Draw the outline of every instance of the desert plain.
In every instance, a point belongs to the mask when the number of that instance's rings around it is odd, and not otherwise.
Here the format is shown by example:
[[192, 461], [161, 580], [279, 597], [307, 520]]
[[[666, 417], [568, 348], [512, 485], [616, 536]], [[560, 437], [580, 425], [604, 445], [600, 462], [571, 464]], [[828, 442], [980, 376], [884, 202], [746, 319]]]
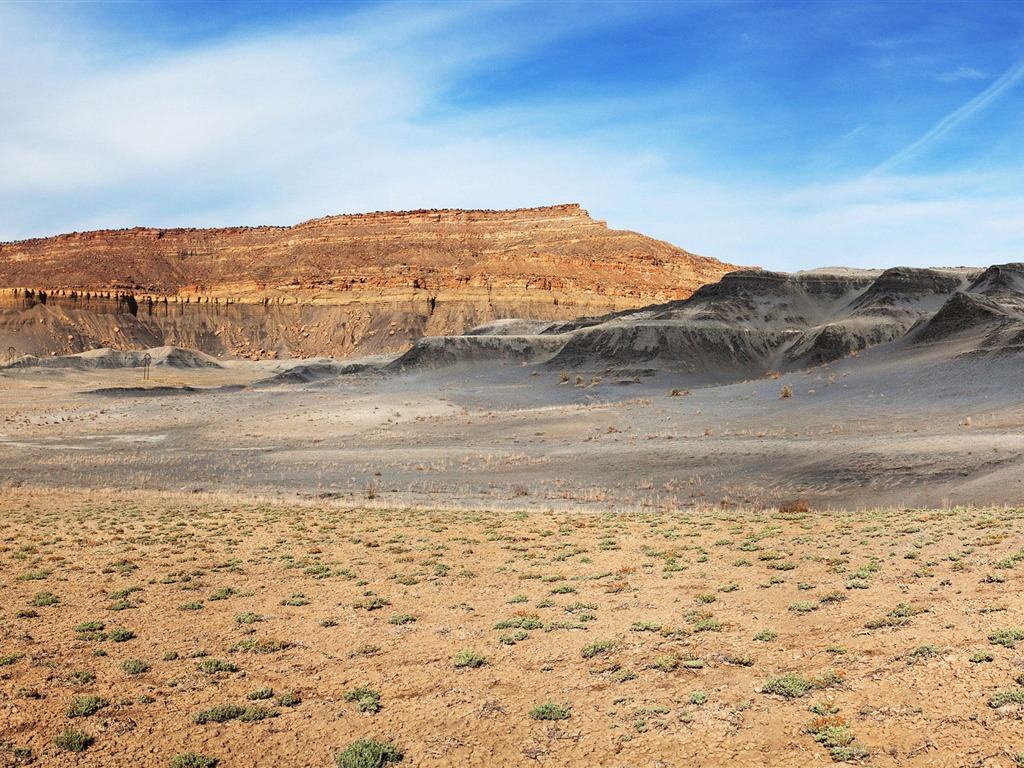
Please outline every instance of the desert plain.
[[669, 371], [564, 370], [512, 359], [398, 371], [383, 357], [355, 365], [327, 360], [220, 361], [219, 367], [192, 367], [201, 357], [154, 349], [148, 379], [142, 367], [9, 366], [0, 373], [0, 682], [0, 761], [9, 765], [346, 765], [345, 747], [365, 738], [393, 745], [407, 765], [689, 766], [740, 765], [1014, 766], [1021, 764], [1024, 699], [1024, 615], [1018, 565], [1024, 558], [1021, 492], [1024, 411], [1013, 354], [977, 361], [942, 344], [900, 354], [872, 348], [830, 363], [710, 387]]

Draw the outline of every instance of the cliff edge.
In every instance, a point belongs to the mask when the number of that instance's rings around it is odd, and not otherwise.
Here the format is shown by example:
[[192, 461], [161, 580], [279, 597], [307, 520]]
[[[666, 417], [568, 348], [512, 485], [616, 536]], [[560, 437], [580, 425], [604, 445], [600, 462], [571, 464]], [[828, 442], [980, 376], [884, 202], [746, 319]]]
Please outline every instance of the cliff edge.
[[16, 354], [69, 354], [102, 347], [129, 350], [175, 344], [215, 355], [272, 356], [342, 356], [404, 351], [423, 335], [458, 334], [480, 324], [507, 317], [543, 320], [563, 320], [622, 311], [684, 298], [736, 268], [630, 231], [611, 230], [576, 204], [503, 211], [429, 210], [332, 216], [285, 227], [264, 226], [217, 229], [146, 229], [104, 230], [0, 244], [0, 351], [14, 349]]

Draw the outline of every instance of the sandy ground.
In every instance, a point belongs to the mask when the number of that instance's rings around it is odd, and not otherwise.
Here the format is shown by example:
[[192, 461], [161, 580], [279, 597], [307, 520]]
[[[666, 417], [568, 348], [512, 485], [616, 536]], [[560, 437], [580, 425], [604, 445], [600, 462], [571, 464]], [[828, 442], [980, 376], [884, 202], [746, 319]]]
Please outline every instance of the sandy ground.
[[[832, 725], [841, 758], [868, 765], [1014, 766], [1021, 751], [1021, 705], [989, 706], [996, 691], [1021, 688], [1024, 658], [999, 631], [1024, 629], [1017, 565], [1024, 559], [1024, 407], [1017, 357], [954, 358], [935, 350], [902, 360], [865, 354], [828, 367], [720, 387], [694, 388], [664, 372], [637, 380], [607, 372], [557, 372], [541, 366], [492, 365], [394, 375], [357, 374], [304, 383], [261, 383], [288, 364], [239, 362], [206, 370], [154, 367], [147, 382], [139, 369], [96, 371], [27, 369], [0, 374], [0, 765], [162, 766], [187, 751], [216, 757], [222, 765], [328, 766], [354, 738], [376, 738], [400, 745], [408, 765], [688, 766], [828, 764], [830, 751], [807, 730]], [[196, 714], [224, 704], [259, 706], [278, 714], [255, 722], [196, 723]], [[813, 686], [797, 699], [774, 694], [769, 679], [790, 672]], [[53, 740], [69, 728], [95, 739], [83, 754], [64, 751]], [[344, 695], [361, 686], [380, 693], [380, 712], [363, 712]], [[535, 720], [528, 713], [546, 701], [567, 706], [568, 720]], [[101, 697], [107, 704], [89, 716], [69, 717], [68, 710], [81, 697]], [[455, 668], [455, 655], [466, 649], [488, 659], [480, 668]], [[229, 661], [235, 669], [208, 674], [198, 667], [205, 660]], [[109, 633], [122, 625], [135, 636], [119, 643]], [[272, 688], [272, 699], [248, 701], [258, 688]], [[83, 622], [103, 622], [93, 634], [75, 631]]]
[[[705, 505], [747, 509], [804, 499], [816, 508], [941, 507], [962, 504], [1015, 504], [1024, 502], [1024, 394], [1019, 356], [995, 357], [983, 362], [920, 354], [904, 362], [889, 355], [874, 361], [870, 352], [828, 367], [726, 386], [685, 389], [686, 384], [666, 372], [639, 379], [569, 371], [569, 381], [542, 366], [492, 365], [394, 375], [348, 375], [314, 383], [256, 384], [283, 367], [277, 364], [235, 362], [223, 370], [153, 367], [150, 381], [142, 381], [141, 369], [84, 372], [40, 369], [10, 370], [0, 375], [0, 485], [193, 491], [234, 491], [292, 498], [333, 496], [382, 504], [591, 509], [682, 509]], [[780, 398], [784, 386], [794, 395]]]
[[[3, 496], [0, 526], [0, 765], [164, 766], [188, 751], [216, 758], [220, 765], [328, 766], [353, 739], [370, 738], [396, 743], [412, 766], [801, 766], [830, 763], [830, 753], [808, 730], [831, 724], [845, 760], [876, 766], [1014, 766], [1021, 750], [1021, 704], [992, 699], [999, 690], [1024, 702], [1024, 660], [1014, 638], [1024, 637], [1020, 585], [1022, 509], [870, 512], [475, 512], [348, 509], [326, 501], [300, 506], [199, 495], [11, 490]], [[197, 715], [227, 703], [276, 712], [259, 721], [198, 722]], [[71, 729], [94, 740], [83, 754], [64, 751], [53, 740]], [[378, 693], [379, 712], [364, 711], [345, 695], [360, 687]], [[548, 701], [567, 709], [567, 720], [536, 720], [529, 712]], [[483, 666], [456, 668], [456, 655], [467, 649], [487, 660]], [[795, 674], [794, 698], [780, 695], [771, 678]], [[267, 699], [247, 698], [259, 689], [271, 689]]]

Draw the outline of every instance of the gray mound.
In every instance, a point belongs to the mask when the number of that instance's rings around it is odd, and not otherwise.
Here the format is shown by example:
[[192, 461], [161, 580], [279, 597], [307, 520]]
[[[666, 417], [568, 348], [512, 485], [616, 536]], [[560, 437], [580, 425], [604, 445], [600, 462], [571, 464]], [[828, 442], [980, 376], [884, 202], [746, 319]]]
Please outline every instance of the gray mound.
[[124, 351], [108, 348], [103, 348], [65, 356], [47, 357], [24, 356], [9, 363], [3, 367], [12, 368], [25, 368], [30, 367], [71, 369], [82, 371], [101, 369], [136, 368], [144, 366], [147, 353], [151, 365], [182, 369], [191, 368], [222, 368], [216, 359], [198, 351], [169, 346], [165, 346], [140, 351]]
[[242, 385], [229, 385], [217, 387], [209, 387], [197, 388], [186, 385], [182, 386], [164, 386], [159, 385], [150, 387], [143, 386], [135, 387], [104, 387], [86, 391], [82, 394], [89, 394], [114, 397], [161, 397], [212, 393], [235, 392], [247, 389]]
[[339, 376], [363, 372], [375, 368], [371, 363], [341, 362], [325, 360], [296, 365], [273, 375], [255, 382], [252, 386], [271, 386], [289, 384], [307, 384], [325, 381]]
[[923, 344], [946, 342], [956, 338], [972, 338], [982, 334], [986, 338], [990, 337], [994, 332], [1005, 329], [1024, 329], [1024, 311], [1011, 304], [1000, 302], [981, 294], [958, 292], [951, 297], [938, 312], [925, 323], [915, 334], [913, 339], [914, 343]]
[[763, 376], [766, 372], [793, 370], [829, 363], [873, 347], [894, 343], [893, 354], [955, 338], [958, 344], [948, 352], [959, 355], [974, 351], [1015, 353], [1024, 345], [1024, 264], [1006, 264], [985, 269], [959, 268], [920, 269], [900, 267], [886, 270], [823, 269], [792, 274], [744, 269], [728, 274], [717, 283], [703, 286], [687, 299], [604, 316], [557, 323], [503, 320], [477, 328], [463, 336], [423, 339], [392, 366], [397, 369], [451, 365], [498, 359], [541, 363], [547, 368], [565, 371], [660, 370], [682, 374], [694, 382], [722, 383]]
[[564, 337], [542, 335], [524, 336], [466, 335], [442, 337], [424, 337], [410, 350], [387, 367], [393, 372], [416, 368], [431, 368], [488, 361], [536, 362], [549, 358], [565, 345]]

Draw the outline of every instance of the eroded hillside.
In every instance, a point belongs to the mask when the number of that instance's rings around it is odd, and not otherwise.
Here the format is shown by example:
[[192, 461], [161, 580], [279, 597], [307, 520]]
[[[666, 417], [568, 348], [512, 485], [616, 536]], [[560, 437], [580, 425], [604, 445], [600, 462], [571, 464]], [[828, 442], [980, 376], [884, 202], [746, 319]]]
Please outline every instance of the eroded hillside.
[[439, 210], [326, 217], [287, 227], [248, 227], [224, 229], [135, 229], [76, 233], [0, 245], [0, 345], [19, 354], [68, 354], [106, 346], [126, 350], [173, 344], [216, 355], [295, 356], [367, 354], [405, 350], [420, 336], [459, 333], [476, 325], [505, 317], [554, 320], [626, 310], [687, 297], [703, 284], [715, 281], [734, 267], [632, 232], [612, 230], [575, 204], [508, 211]]

